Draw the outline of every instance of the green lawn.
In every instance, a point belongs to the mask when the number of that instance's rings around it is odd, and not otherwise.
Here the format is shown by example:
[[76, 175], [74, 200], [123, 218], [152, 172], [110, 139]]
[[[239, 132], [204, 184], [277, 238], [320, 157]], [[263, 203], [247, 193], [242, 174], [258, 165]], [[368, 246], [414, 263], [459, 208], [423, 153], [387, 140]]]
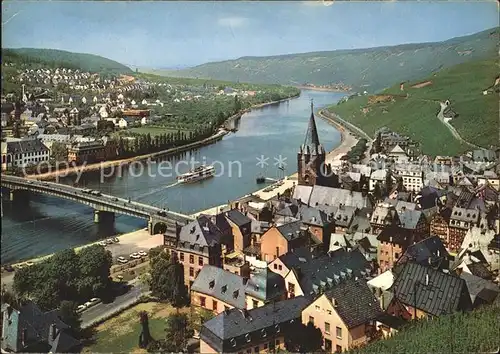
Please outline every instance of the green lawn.
[[[94, 339], [94, 343], [86, 347], [81, 351], [84, 353], [130, 353], [147, 352], [138, 348], [139, 337], [141, 330], [141, 326], [139, 320], [139, 311], [147, 311], [149, 315], [149, 326], [151, 334], [154, 339], [159, 339], [164, 337], [165, 321], [169, 314], [174, 313], [175, 309], [168, 304], [151, 302], [139, 304], [96, 327], [96, 334]], [[179, 312], [187, 312], [190, 308], [183, 308]]]
[[[461, 143], [452, 136], [450, 132], [436, 117], [439, 107], [438, 101], [450, 100], [452, 109], [460, 115], [450, 122], [465, 140], [483, 147], [487, 148], [491, 145], [498, 145], [499, 122], [498, 99], [498, 93], [482, 94], [483, 90], [492, 85], [499, 71], [499, 64], [493, 60], [485, 60], [466, 63], [443, 70], [428, 78], [405, 84], [405, 91], [400, 91], [399, 84], [382, 92], [384, 94], [404, 95], [408, 92], [409, 98], [395, 97], [393, 101], [369, 104], [367, 96], [358, 97], [328, 108], [343, 118], [358, 126], [372, 136], [376, 130], [384, 126], [394, 131], [408, 135], [413, 139], [422, 143], [423, 153], [433, 155], [457, 154], [472, 149], [467, 145]], [[433, 81], [431, 85], [420, 88], [410, 88], [414, 83], [427, 80]], [[364, 107], [369, 112], [363, 112]]]

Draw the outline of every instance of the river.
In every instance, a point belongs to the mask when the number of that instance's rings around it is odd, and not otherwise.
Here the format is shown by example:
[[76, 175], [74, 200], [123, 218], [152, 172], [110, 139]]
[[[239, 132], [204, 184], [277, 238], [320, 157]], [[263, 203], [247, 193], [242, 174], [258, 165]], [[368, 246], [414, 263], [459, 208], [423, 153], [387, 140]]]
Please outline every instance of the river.
[[[188, 214], [222, 204], [264, 187], [255, 183], [256, 176], [262, 174], [271, 178], [276, 178], [296, 172], [298, 147], [303, 143], [310, 114], [310, 99], [314, 100], [315, 108], [320, 108], [338, 101], [345, 93], [302, 90], [301, 96], [291, 100], [257, 109], [243, 115], [239, 123], [239, 130], [224, 137], [221, 141], [198, 150], [151, 164], [141, 163], [129, 169], [124, 169], [101, 181], [100, 172], [88, 172], [79, 181], [79, 186], [100, 190], [104, 193], [131, 199]], [[3, 208], [1, 244], [1, 260], [2, 264], [52, 253], [62, 249], [88, 243], [110, 235], [126, 233], [146, 226], [146, 222], [140, 219], [116, 214], [115, 225], [99, 225], [93, 223], [93, 210], [81, 204], [43, 195], [32, 195], [29, 206], [21, 209], [7, 200], [3, 199]], [[176, 184], [175, 167], [180, 172], [188, 171], [188, 165], [178, 161], [189, 161], [192, 157], [197, 161], [215, 164], [217, 177], [194, 184], [184, 185]], [[340, 144], [340, 132], [317, 117], [316, 121], [321, 141], [327, 152]], [[280, 156], [286, 171], [280, 171], [275, 164]], [[70, 184], [75, 183], [75, 176], [61, 181]], [[267, 164], [258, 164], [261, 155]]]

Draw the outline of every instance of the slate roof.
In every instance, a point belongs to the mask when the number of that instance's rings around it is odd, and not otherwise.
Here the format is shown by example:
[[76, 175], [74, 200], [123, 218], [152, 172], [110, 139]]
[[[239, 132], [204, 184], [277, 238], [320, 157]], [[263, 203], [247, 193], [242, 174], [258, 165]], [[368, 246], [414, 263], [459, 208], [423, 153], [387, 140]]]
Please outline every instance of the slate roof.
[[371, 208], [372, 204], [368, 196], [364, 196], [361, 192], [352, 191], [344, 189], [335, 188], [316, 185], [312, 188], [308, 204], [311, 206], [314, 206], [318, 204], [325, 204], [335, 206], [343, 205], [348, 206], [356, 207], [360, 209], [366, 207]]
[[465, 281], [459, 277], [428, 267], [410, 262], [405, 263], [400, 272], [397, 276], [392, 289], [396, 298], [404, 304], [414, 307], [434, 316], [438, 316], [460, 310], [465, 310], [471, 308], [470, 298], [461, 299], [463, 293], [468, 291]]
[[212, 246], [220, 242], [223, 235], [219, 228], [211, 222], [211, 220], [206, 216], [203, 215], [198, 217], [194, 220], [186, 225], [182, 226], [179, 236], [179, 243], [189, 243], [189, 245], [197, 245], [201, 247], [208, 246]]
[[497, 157], [494, 150], [478, 149], [480, 150], [474, 150], [473, 153], [473, 160], [479, 162], [489, 161], [493, 162], [496, 161]]
[[280, 275], [273, 272], [268, 268], [259, 269], [252, 273], [247, 283], [245, 290], [246, 293], [263, 301], [267, 301], [275, 299], [279, 297], [286, 292], [285, 283], [284, 279]]
[[[5, 321], [4, 324], [9, 323], [6, 327], [2, 328], [2, 348], [8, 348], [14, 351], [21, 352], [27, 347], [22, 345], [20, 339], [22, 330], [25, 329], [28, 340], [27, 346], [39, 343], [45, 343], [51, 348], [51, 352], [65, 352], [79, 344], [79, 341], [64, 332], [70, 327], [59, 319], [59, 314], [58, 310], [53, 310], [48, 312], [44, 312], [34, 303], [28, 302], [17, 311], [12, 308], [11, 321]], [[54, 324], [58, 333], [53, 340], [50, 334], [51, 325]], [[8, 311], [6, 306], [3, 306], [3, 310]], [[6, 312], [3, 316], [8, 316]]]
[[467, 266], [467, 267], [473, 275], [477, 276], [484, 279], [492, 279], [493, 275], [492, 274], [489, 270], [484, 263], [472, 263]]
[[498, 297], [498, 293], [500, 293], [500, 289], [499, 286], [490, 281], [484, 279], [475, 275], [465, 272], [460, 273], [460, 278], [464, 279], [466, 283], [469, 294], [471, 298], [471, 302], [473, 303], [476, 301], [476, 297], [485, 289], [487, 289], [496, 292]]
[[442, 268], [447, 269], [449, 265], [448, 263], [449, 255], [440, 238], [436, 236], [431, 236], [408, 247], [398, 262], [401, 264], [409, 261], [417, 263], [421, 265], [429, 265], [429, 258], [432, 260], [430, 265]]
[[191, 291], [199, 292], [216, 298], [239, 309], [243, 309], [246, 307], [245, 294], [245, 284], [243, 284], [243, 278], [238, 275], [217, 267], [210, 265], [205, 265], [201, 270], [191, 287]]
[[328, 215], [326, 214], [318, 208], [317, 208], [304, 205], [299, 208], [297, 216], [303, 223], [311, 225], [319, 226], [323, 227], [324, 225], [329, 224]]
[[292, 252], [288, 252], [278, 257], [285, 266], [289, 269], [299, 267], [303, 264], [312, 260], [313, 259], [313, 255], [307, 247], [301, 247], [293, 250]]
[[374, 319], [382, 313], [379, 303], [365, 281], [360, 279], [356, 280], [350, 279], [341, 283], [324, 293], [329, 300], [334, 300], [335, 310], [349, 329], [368, 322]]
[[419, 221], [422, 216], [422, 212], [418, 210], [411, 210], [405, 209], [407, 210], [402, 211], [398, 214], [400, 222], [400, 226], [405, 229], [414, 230], [415, 230]]
[[[248, 344], [245, 335], [249, 334], [249, 339], [257, 340], [263, 336], [263, 329], [271, 335], [277, 331], [279, 327], [287, 325], [290, 321], [300, 319], [302, 311], [310, 304], [310, 300], [306, 297], [300, 296], [249, 310], [247, 311], [241, 311], [237, 309], [232, 309], [223, 312], [203, 324], [200, 333], [201, 339], [208, 343], [218, 352], [230, 352]], [[230, 340], [234, 338], [234, 342]]]
[[251, 223], [251, 219], [249, 218], [238, 210], [237, 209], [233, 209], [225, 213], [225, 216], [239, 227], [243, 226], [249, 223]]
[[301, 221], [295, 221], [293, 222], [287, 223], [277, 227], [277, 229], [283, 236], [283, 237], [289, 241], [300, 237], [300, 229], [303, 225]]
[[379, 241], [392, 243], [397, 244], [405, 248], [409, 246], [409, 245], [413, 243], [413, 236], [409, 230], [398, 227], [388, 227], [383, 229], [377, 237]]
[[370, 265], [362, 254], [357, 250], [349, 252], [342, 250], [337, 250], [326, 255], [316, 258], [299, 266], [294, 268], [294, 270], [298, 278], [301, 289], [306, 296], [319, 294], [320, 290], [335, 286], [344, 280], [356, 277], [363, 278], [369, 276], [371, 269]]
[[356, 207], [348, 206], [342, 206], [337, 209], [337, 210], [333, 218], [336, 226], [345, 227], [345, 228], [349, 227], [352, 222], [353, 219], [356, 214]]
[[49, 151], [49, 150], [40, 140], [36, 139], [28, 139], [24, 140], [16, 141], [11, 141], [7, 142], [7, 153], [16, 154], [24, 154], [29, 153]]

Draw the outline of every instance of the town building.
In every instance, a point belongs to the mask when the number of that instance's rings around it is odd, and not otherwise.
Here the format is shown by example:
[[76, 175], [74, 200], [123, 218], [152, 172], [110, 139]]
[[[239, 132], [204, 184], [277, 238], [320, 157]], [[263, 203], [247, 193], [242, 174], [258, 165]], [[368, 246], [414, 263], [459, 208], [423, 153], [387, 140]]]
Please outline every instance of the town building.
[[407, 262], [411, 262], [426, 266], [430, 266], [440, 270], [449, 269], [451, 258], [441, 240], [438, 236], [431, 236], [421, 241], [409, 246], [400, 258], [397, 260], [396, 265], [400, 265]]
[[269, 263], [271, 262], [280, 256], [292, 251], [293, 250], [304, 246], [308, 243], [310, 238], [307, 225], [306, 227], [301, 221], [295, 221], [279, 226], [272, 226], [263, 234], [260, 240], [261, 252], [261, 259]]
[[450, 216], [449, 231], [447, 246], [450, 251], [455, 252], [459, 249], [463, 241], [468, 230], [474, 226], [478, 226], [480, 218], [480, 211], [476, 209], [473, 209], [458, 207], [457, 206], [452, 209], [452, 212]]
[[105, 151], [103, 143], [99, 139], [94, 141], [83, 141], [72, 144], [68, 149], [68, 162], [72, 163], [73, 162], [77, 164], [90, 163], [97, 162], [101, 161], [105, 159]]
[[430, 267], [410, 262], [406, 262], [397, 276], [392, 289], [394, 297], [387, 310], [389, 314], [407, 319], [430, 318], [459, 311], [467, 311], [472, 309], [472, 305], [465, 280], [454, 275], [437, 270]]
[[23, 353], [27, 352], [52, 353], [58, 353], [71, 352], [81, 343], [71, 335], [69, 330], [69, 326], [60, 320], [58, 310], [54, 310], [47, 312], [43, 312], [34, 302], [29, 302], [17, 309], [6, 303], [2, 303], [1, 311], [3, 320], [2, 325], [2, 339], [1, 344], [2, 352], [12, 352]]
[[377, 255], [377, 259], [380, 273], [393, 268], [393, 267], [397, 261], [414, 241], [413, 236], [409, 231], [399, 227], [384, 228], [377, 237], [379, 243]]
[[375, 320], [382, 312], [378, 302], [364, 280], [349, 279], [342, 282], [331, 289], [326, 291], [302, 311], [302, 322], [306, 325], [309, 321], [321, 330], [324, 340], [323, 348], [326, 353], [340, 353], [352, 348], [364, 345], [370, 340], [376, 329], [375, 324]]
[[402, 179], [403, 186], [407, 191], [418, 192], [423, 188], [424, 184], [424, 176], [422, 166], [415, 164], [409, 165], [411, 164], [403, 164], [401, 165], [396, 165], [394, 169], [395, 175]]
[[36, 165], [42, 162], [48, 162], [50, 155], [50, 151], [40, 140], [34, 139], [22, 139], [15, 141], [1, 142], [2, 164], [2, 170], [6, 170], [12, 168], [24, 168], [32, 165]]
[[200, 353], [253, 353], [270, 352], [285, 348], [286, 335], [290, 327], [301, 321], [301, 314], [305, 307], [310, 304], [310, 299], [303, 297], [297, 297], [250, 310], [229, 309], [203, 324], [200, 333]]

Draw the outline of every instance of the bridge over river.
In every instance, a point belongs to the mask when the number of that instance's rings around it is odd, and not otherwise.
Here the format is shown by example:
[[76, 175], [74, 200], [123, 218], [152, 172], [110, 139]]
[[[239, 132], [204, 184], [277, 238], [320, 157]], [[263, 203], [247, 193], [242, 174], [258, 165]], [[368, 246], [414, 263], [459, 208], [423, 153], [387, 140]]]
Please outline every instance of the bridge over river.
[[41, 193], [66, 199], [86, 205], [94, 209], [94, 222], [113, 221], [115, 213], [123, 214], [148, 220], [148, 231], [152, 234], [162, 233], [168, 231], [175, 231], [176, 225], [183, 225], [194, 219], [192, 217], [153, 206], [101, 193], [92, 194], [87, 192], [83, 189], [57, 183], [32, 180], [13, 176], [3, 175], [1, 179], [1, 187], [9, 190], [11, 201], [22, 200], [28, 200], [25, 193]]

